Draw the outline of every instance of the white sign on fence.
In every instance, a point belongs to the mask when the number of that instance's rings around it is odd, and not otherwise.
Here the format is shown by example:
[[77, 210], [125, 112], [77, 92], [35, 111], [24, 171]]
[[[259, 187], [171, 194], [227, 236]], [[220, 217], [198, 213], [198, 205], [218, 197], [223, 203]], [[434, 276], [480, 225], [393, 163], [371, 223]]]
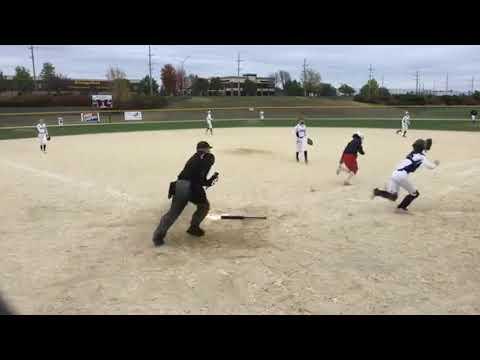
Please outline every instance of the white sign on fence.
[[113, 104], [112, 99], [113, 99], [112, 95], [93, 95], [91, 96], [92, 102], [92, 106], [98, 108], [112, 108]]
[[92, 113], [88, 112], [90, 113], [81, 113], [81, 121], [90, 123], [91, 122], [99, 123], [100, 121], [100, 115], [97, 111], [97, 113]]
[[126, 121], [133, 120], [142, 120], [142, 112], [125, 112], [124, 115]]

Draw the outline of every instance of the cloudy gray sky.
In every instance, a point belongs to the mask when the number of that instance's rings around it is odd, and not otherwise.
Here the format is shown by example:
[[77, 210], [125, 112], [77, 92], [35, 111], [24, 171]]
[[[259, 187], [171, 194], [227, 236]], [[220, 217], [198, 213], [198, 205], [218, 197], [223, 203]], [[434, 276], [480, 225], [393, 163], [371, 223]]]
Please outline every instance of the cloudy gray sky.
[[[191, 56], [184, 64], [188, 73], [195, 73], [202, 77], [236, 75], [236, 58], [239, 51], [243, 60], [241, 64], [241, 73], [256, 73], [260, 76], [267, 76], [271, 73], [280, 69], [289, 71], [294, 78], [299, 78], [304, 57], [310, 66], [321, 73], [322, 81], [331, 83], [336, 86], [342, 83], [347, 83], [357, 88], [361, 87], [368, 78], [368, 68], [371, 63], [374, 70], [374, 76], [380, 83], [383, 77], [385, 86], [391, 88], [415, 88], [415, 72], [419, 70], [421, 80], [426, 88], [445, 89], [446, 73], [449, 72], [449, 88], [455, 90], [470, 90], [472, 77], [476, 77], [475, 88], [480, 89], [480, 45], [465, 46], [416, 46], [384, 45], [368, 46], [352, 45], [326, 46], [284, 45], [280, 46], [260, 45], [182, 45], [174, 46], [152, 45], [154, 77], [158, 79], [161, 67], [168, 62], [177, 65], [186, 57]], [[117, 66], [124, 70], [129, 78], [136, 79], [144, 77], [148, 72], [148, 46], [136, 45], [70, 45], [40, 45], [35, 48], [36, 67], [40, 68], [43, 62], [53, 62], [57, 71], [71, 78], [104, 78], [107, 68], [111, 65]], [[31, 69], [32, 65], [27, 45], [0, 45], [0, 71], [8, 75], [13, 75], [15, 66], [21, 65]]]

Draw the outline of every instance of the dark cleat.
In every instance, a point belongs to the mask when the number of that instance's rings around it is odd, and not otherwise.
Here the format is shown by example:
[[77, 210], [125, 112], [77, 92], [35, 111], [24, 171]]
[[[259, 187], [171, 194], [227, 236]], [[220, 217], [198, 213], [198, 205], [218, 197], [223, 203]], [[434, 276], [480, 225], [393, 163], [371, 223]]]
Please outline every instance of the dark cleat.
[[164, 240], [165, 234], [160, 234], [156, 232], [155, 232], [152, 240], [155, 246], [161, 246], [165, 244]]
[[186, 233], [188, 233], [194, 236], [200, 237], [205, 235], [205, 231], [200, 228], [201, 227], [195, 226], [190, 226]]

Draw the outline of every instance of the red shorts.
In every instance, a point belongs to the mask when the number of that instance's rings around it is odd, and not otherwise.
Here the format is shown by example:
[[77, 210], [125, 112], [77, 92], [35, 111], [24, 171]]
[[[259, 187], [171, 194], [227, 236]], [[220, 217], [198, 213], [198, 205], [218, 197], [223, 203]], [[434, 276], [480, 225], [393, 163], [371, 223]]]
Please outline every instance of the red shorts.
[[342, 163], [345, 164], [346, 167], [355, 174], [357, 173], [358, 169], [357, 158], [355, 155], [346, 153], [342, 155]]

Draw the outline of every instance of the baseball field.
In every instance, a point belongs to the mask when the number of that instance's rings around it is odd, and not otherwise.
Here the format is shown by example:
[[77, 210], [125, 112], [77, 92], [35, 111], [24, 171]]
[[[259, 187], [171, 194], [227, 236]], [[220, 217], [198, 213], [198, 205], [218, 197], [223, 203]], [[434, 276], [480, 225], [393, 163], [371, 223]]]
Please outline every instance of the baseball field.
[[[480, 314], [480, 214], [478, 131], [469, 131], [467, 120], [417, 121], [406, 139], [394, 134], [398, 122], [378, 119], [367, 122], [340, 122], [333, 120], [324, 127], [308, 123], [309, 135], [316, 143], [310, 149], [308, 165], [295, 162], [295, 139], [291, 127], [271, 120], [268, 126], [258, 126], [257, 121], [215, 123], [214, 137], [204, 136], [203, 123], [184, 123], [183, 127], [159, 123], [90, 126], [86, 125], [49, 129], [52, 135], [47, 154], [42, 154], [31, 128], [1, 129], [4, 140], [0, 141], [1, 200], [0, 207], [0, 289], [16, 312], [23, 314]], [[152, 232], [169, 205], [167, 190], [200, 140], [209, 140], [217, 160], [213, 170], [220, 173], [220, 181], [207, 192], [214, 214], [267, 216], [267, 220], [205, 220], [203, 227], [207, 234], [202, 238], [191, 237], [185, 232], [194, 209], [191, 204], [168, 233], [165, 246], [156, 249], [151, 242]], [[384, 186], [397, 163], [410, 151], [412, 142], [419, 137], [432, 137], [434, 144], [428, 158], [441, 161], [436, 170], [421, 169], [411, 176], [421, 195], [411, 204], [409, 214], [397, 214], [393, 203], [383, 199], [370, 200], [371, 189]], [[359, 157], [359, 173], [351, 186], [343, 186], [343, 176], [336, 176], [335, 171], [342, 150], [358, 126], [365, 135], [364, 148], [367, 155]]]

